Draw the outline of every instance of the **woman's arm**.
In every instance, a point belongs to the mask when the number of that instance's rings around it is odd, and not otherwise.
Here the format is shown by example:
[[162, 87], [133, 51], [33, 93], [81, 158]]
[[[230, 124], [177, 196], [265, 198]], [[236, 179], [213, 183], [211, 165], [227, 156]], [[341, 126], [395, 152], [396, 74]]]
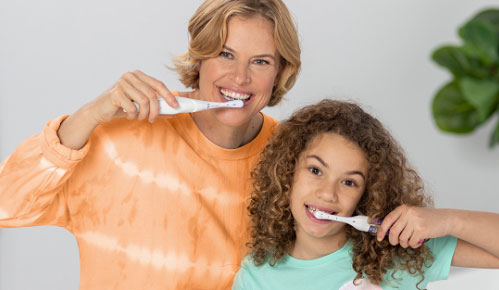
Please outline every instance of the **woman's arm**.
[[390, 230], [388, 237], [390, 244], [395, 245], [400, 244], [403, 248], [410, 247], [415, 248], [419, 247], [424, 239], [431, 238], [436, 238], [449, 235], [459, 238], [452, 262], [452, 265], [466, 267], [491, 268], [499, 268], [499, 214], [495, 213], [450, 209], [434, 209], [408, 206], [403, 205], [398, 207], [388, 215], [384, 219], [377, 236], [378, 240], [382, 240], [389, 228]]
[[[65, 120], [61, 125], [57, 133], [61, 143], [67, 147], [78, 150], [82, 148], [86, 143], [93, 130], [100, 124], [111, 120], [117, 117], [126, 117], [131, 120], [137, 118], [140, 120], [147, 119], [152, 122], [159, 116], [159, 106], [158, 97], [162, 97], [171, 107], [177, 107], [178, 103], [173, 95], [162, 82], [151, 77], [140, 71], [126, 72], [112, 87], [107, 90], [94, 100], [81, 108]], [[140, 110], [137, 110], [133, 102], [139, 105]]]

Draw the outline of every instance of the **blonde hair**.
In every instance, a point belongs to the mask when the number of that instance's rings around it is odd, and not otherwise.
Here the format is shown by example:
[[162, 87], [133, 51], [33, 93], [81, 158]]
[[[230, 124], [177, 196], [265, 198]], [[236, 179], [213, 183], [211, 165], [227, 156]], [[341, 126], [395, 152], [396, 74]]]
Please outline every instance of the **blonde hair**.
[[206, 0], [197, 10], [190, 20], [188, 27], [190, 42], [187, 52], [174, 58], [175, 69], [180, 77], [180, 81], [188, 88], [199, 89], [199, 63], [205, 59], [218, 56], [222, 50], [227, 36], [227, 24], [231, 16], [239, 16], [246, 17], [261, 16], [273, 23], [276, 47], [280, 57], [279, 70], [268, 106], [276, 105], [281, 101], [284, 94], [292, 88], [296, 80], [301, 64], [300, 57], [301, 51], [297, 32], [294, 23], [286, 6], [281, 0]]

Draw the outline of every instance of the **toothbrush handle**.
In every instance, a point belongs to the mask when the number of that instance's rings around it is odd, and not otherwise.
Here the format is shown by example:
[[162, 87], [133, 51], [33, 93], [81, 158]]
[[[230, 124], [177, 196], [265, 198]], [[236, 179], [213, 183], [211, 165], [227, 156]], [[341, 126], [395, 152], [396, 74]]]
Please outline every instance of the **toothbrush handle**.
[[[160, 109], [160, 114], [167, 115], [172, 115], [180, 113], [184, 113], [195, 112], [203, 109], [207, 106], [199, 105], [195, 100], [183, 97], [176, 97], [178, 103], [178, 107], [174, 108], [168, 105], [164, 99], [160, 98], [158, 98]], [[139, 111], [139, 106], [136, 102], [134, 104]]]
[[192, 99], [180, 97], [176, 97], [178, 103], [178, 107], [174, 108], [168, 105], [163, 99], [159, 99], [160, 110], [160, 114], [168, 115], [172, 115], [180, 113], [196, 112], [200, 109], [202, 109], [197, 106], [196, 102]]

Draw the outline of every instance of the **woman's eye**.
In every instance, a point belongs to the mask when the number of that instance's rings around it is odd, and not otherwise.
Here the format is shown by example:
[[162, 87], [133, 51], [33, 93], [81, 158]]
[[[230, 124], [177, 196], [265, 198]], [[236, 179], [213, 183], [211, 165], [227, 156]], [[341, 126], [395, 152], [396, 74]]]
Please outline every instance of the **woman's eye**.
[[258, 59], [260, 60], [256, 60], [255, 63], [259, 65], [271, 64], [267, 61], [262, 59]]
[[220, 56], [224, 57], [225, 58], [232, 58], [232, 54], [226, 51], [222, 51], [221, 53], [220, 51]]
[[354, 181], [350, 180], [345, 180], [343, 183], [346, 185], [352, 187], [350, 186], [354, 186], [356, 185]]
[[321, 175], [322, 173], [318, 168], [314, 167], [310, 167], [309, 170], [312, 174], [317, 175]]

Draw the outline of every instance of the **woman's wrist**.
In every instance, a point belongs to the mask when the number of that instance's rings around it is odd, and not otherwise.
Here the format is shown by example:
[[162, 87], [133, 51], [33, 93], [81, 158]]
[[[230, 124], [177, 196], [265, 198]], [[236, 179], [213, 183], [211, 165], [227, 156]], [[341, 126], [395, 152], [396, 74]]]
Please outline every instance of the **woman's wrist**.
[[61, 144], [72, 149], [78, 150], [82, 148], [87, 142], [89, 137], [93, 131], [100, 123], [92, 114], [92, 111], [88, 109], [88, 104], [77, 111], [62, 122], [57, 132]]

